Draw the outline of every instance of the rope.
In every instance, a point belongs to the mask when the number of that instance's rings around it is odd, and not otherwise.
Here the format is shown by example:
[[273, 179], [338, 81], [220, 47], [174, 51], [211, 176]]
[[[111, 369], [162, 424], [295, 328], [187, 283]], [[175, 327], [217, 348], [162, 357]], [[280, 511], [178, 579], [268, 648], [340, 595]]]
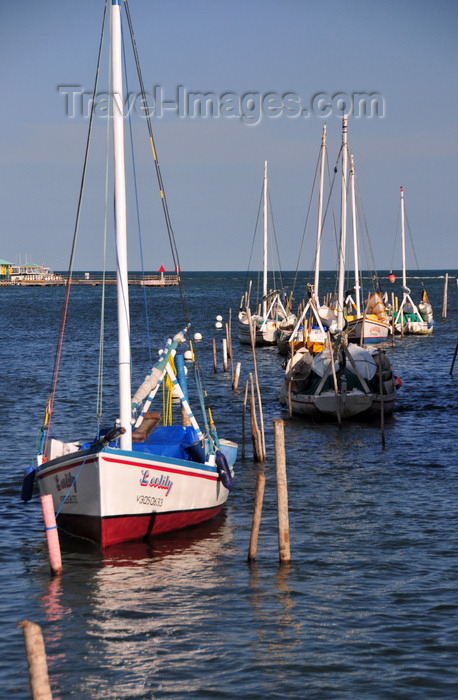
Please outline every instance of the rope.
[[66, 290], [62, 312], [59, 338], [55, 355], [53, 372], [50, 392], [46, 406], [44, 419], [42, 427], [42, 434], [40, 444], [40, 453], [45, 454], [46, 452], [55, 398], [67, 318], [70, 294], [74, 259], [81, 215], [82, 201], [86, 179], [89, 152], [91, 140], [93, 123], [94, 119], [102, 52], [105, 32], [108, 0], [106, 0], [103, 17], [102, 26], [102, 30], [98, 54], [97, 67], [94, 82], [88, 133], [84, 158], [83, 171], [78, 200], [76, 217], [67, 276]]
[[[161, 201], [174, 264], [178, 274], [181, 269], [180, 262], [171, 220], [163, 181], [156, 148], [148, 105], [148, 101], [141, 70], [136, 42], [134, 34], [128, 1], [124, 0], [124, 5], [129, 28], [134, 56], [143, 104], [145, 108], [146, 119], [151, 149], [155, 167]], [[189, 308], [186, 297], [184, 288], [181, 281], [181, 277], [179, 274], [179, 288], [186, 322], [191, 323]]]
[[86, 463], [87, 459], [90, 455], [86, 455], [75, 476], [71, 484], [68, 488], [66, 493], [56, 513], [56, 518], [57, 518], [61, 511], [66, 501], [76, 482], [82, 470]]
[[[111, 120], [107, 118], [106, 139], [105, 187], [104, 233], [103, 236], [103, 258], [102, 275], [101, 314], [99, 334], [99, 349], [96, 406], [97, 428], [97, 436], [100, 436], [100, 429], [103, 413], [103, 385], [104, 363], [104, 345], [105, 323], [106, 278], [108, 222], [109, 179], [109, 147], [111, 132]], [[111, 61], [109, 64], [109, 85], [111, 82]]]
[[[147, 95], [145, 88], [140, 65], [138, 51], [134, 34], [132, 22], [128, 0], [124, 0], [124, 4], [130, 35], [142, 100], [145, 110], [146, 120], [151, 150], [153, 158], [161, 202], [174, 265], [178, 275], [179, 283], [179, 289], [185, 320], [189, 327], [193, 327], [188, 303], [181, 277], [181, 267], [174, 233], [170, 216], [166, 194], [159, 162], [151, 121]], [[195, 371], [200, 375], [200, 383], [203, 384], [203, 379], [198, 361], [194, 350], [195, 363], [194, 364]]]
[[[258, 209], [252, 241], [250, 253], [248, 262], [248, 266], [243, 287], [246, 291], [248, 284], [248, 279], [250, 271], [251, 265], [256, 239], [256, 234], [257, 234], [260, 215], [262, 208], [263, 192], [263, 188], [262, 186], [259, 202]], [[259, 285], [256, 292], [259, 297]]]
[[[136, 213], [139, 247], [141, 266], [142, 278], [145, 279], [145, 271], [141, 223], [139, 203], [137, 183], [137, 175], [135, 154], [133, 144], [132, 120], [131, 115], [130, 105], [128, 105], [128, 119], [130, 140], [132, 164]], [[149, 356], [149, 364], [153, 365], [153, 358], [147, 300], [147, 291], [145, 285], [143, 285], [143, 301], [144, 305], [145, 321], [147, 344]], [[124, 33], [122, 32], [123, 51], [124, 71], [126, 78], [126, 94], [129, 95], [126, 60], [126, 53], [124, 49]]]

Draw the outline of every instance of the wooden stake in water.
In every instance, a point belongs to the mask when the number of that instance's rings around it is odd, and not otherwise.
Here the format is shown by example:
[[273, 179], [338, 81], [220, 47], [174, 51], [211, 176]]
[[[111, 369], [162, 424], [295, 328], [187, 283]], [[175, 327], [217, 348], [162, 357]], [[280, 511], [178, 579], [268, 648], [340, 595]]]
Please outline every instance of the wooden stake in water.
[[234, 377], [232, 386], [233, 390], [237, 390], [240, 376], [241, 368], [241, 362], [237, 362], [236, 365], [235, 375]]
[[266, 458], [265, 436], [264, 425], [263, 409], [260, 389], [258, 377], [255, 344], [255, 329], [249, 309], [247, 309], [247, 315], [250, 331], [250, 336], [254, 370], [254, 376], [259, 409], [260, 423], [260, 445], [259, 460], [263, 462]]
[[458, 340], [456, 346], [455, 350], [454, 355], [451, 366], [450, 371], [450, 375], [454, 374], [453, 373], [453, 370], [458, 352]]
[[249, 384], [248, 379], [245, 384], [245, 390], [243, 406], [242, 415], [242, 452], [241, 456], [243, 460], [245, 457], [245, 425], [247, 405], [248, 398]]
[[212, 338], [213, 361], [214, 369], [214, 374], [218, 373], [217, 356], [216, 338]]
[[260, 471], [257, 475], [257, 479], [255, 500], [251, 534], [249, 546], [249, 551], [247, 561], [252, 563], [256, 559], [258, 539], [259, 534], [262, 511], [266, 477], [265, 478], [265, 473]]
[[443, 301], [442, 312], [442, 318], [447, 318], [447, 307], [448, 285], [448, 273], [446, 273], [444, 283]]
[[380, 402], [380, 409], [381, 413], [380, 418], [381, 422], [381, 426], [382, 446], [385, 447], [385, 442], [384, 419], [384, 398], [383, 389], [384, 385], [383, 382], [382, 369], [381, 350], [379, 350], [378, 355], [378, 364], [379, 380]]
[[17, 624], [23, 631], [26, 649], [30, 683], [33, 700], [52, 700], [52, 696], [49, 681], [46, 655], [42, 632], [40, 626], [28, 620], [23, 620]]
[[255, 461], [264, 461], [265, 457], [263, 453], [261, 432], [259, 428], [257, 418], [255, 397], [254, 392], [253, 376], [251, 372], [249, 375], [250, 385], [250, 410], [251, 428], [253, 451]]
[[229, 319], [227, 324], [226, 322], [226, 333], [228, 352], [228, 358], [232, 358], [233, 354], [232, 349], [232, 309], [229, 309]]
[[222, 341], [222, 345], [223, 363], [223, 372], [227, 372], [228, 370], [228, 362], [227, 343], [227, 339], [223, 337]]
[[289, 526], [288, 503], [285, 450], [284, 433], [284, 423], [282, 419], [273, 419], [275, 450], [276, 471], [277, 491], [278, 534], [279, 550], [279, 559], [282, 564], [290, 562], [290, 545]]

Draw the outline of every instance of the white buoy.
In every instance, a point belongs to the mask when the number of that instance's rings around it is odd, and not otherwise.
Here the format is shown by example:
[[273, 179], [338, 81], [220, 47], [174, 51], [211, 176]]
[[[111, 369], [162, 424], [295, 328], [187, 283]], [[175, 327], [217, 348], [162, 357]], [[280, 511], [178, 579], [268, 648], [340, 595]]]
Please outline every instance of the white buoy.
[[221, 322], [223, 319], [221, 315], [217, 315], [216, 317], [216, 321]]
[[191, 350], [186, 350], [184, 354], [184, 358], [186, 361], [190, 361], [193, 359], [193, 355]]
[[198, 341], [202, 340], [202, 334], [198, 332], [194, 334], [194, 338], [197, 342]]
[[217, 329], [221, 329], [222, 327], [222, 323], [219, 321], [218, 320], [215, 324], [215, 328]]

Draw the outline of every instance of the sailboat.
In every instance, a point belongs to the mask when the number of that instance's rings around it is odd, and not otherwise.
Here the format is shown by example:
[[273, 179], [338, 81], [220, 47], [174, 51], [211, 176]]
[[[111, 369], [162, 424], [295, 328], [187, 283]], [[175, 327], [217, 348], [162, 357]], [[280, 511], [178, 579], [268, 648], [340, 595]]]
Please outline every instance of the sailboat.
[[[189, 323], [165, 343], [159, 360], [152, 366], [145, 379], [133, 394], [131, 386], [132, 359], [129, 339], [130, 327], [126, 221], [126, 197], [124, 143], [124, 120], [122, 111], [113, 106], [113, 119], [115, 240], [117, 267], [117, 282], [119, 390], [119, 416], [113, 424], [89, 434], [87, 439], [58, 439], [50, 433], [53, 415], [54, 393], [50, 394], [45, 413], [36, 465], [28, 470], [24, 480], [22, 498], [27, 501], [31, 496], [31, 485], [35, 471], [41, 495], [52, 494], [58, 529], [74, 536], [87, 539], [105, 547], [127, 541], [149, 539], [160, 534], [194, 525], [210, 519], [220, 512], [231, 490], [237, 446], [234, 442], [219, 439], [209, 409], [203, 412], [204, 427], [200, 426], [189, 404], [188, 395], [179, 349], [186, 342]], [[137, 65], [138, 59], [127, 0], [111, 0], [111, 95], [123, 106], [123, 63], [121, 29], [121, 13], [127, 18]], [[150, 409], [159, 388], [168, 379], [181, 399], [181, 424], [161, 425], [161, 414]], [[150, 122], [147, 120], [151, 147], [157, 172], [158, 164]], [[162, 202], [168, 213], [162, 179], [160, 178]], [[54, 368], [53, 391], [57, 382], [58, 371]], [[71, 287], [71, 275], [68, 276], [67, 295]], [[107, 10], [102, 24], [105, 31]], [[202, 391], [198, 398], [204, 400]]]
[[251, 285], [242, 298], [238, 317], [237, 332], [240, 343], [250, 345], [254, 342], [255, 346], [276, 345], [276, 331], [280, 324], [292, 321], [286, 310], [282, 292], [278, 290], [268, 291], [268, 185], [267, 160], [264, 165], [263, 190], [263, 264], [262, 287], [262, 298], [260, 307], [255, 313], [251, 313], [250, 308]]
[[347, 119], [343, 116], [341, 153], [342, 163], [341, 202], [341, 219], [338, 274], [337, 319], [333, 334], [328, 332], [327, 347], [314, 356], [303, 346], [288, 361], [285, 372], [285, 378], [280, 388], [279, 400], [282, 405], [288, 407], [291, 414], [335, 418], [339, 421], [357, 416], [388, 415], [394, 410], [398, 381], [393, 373], [389, 359], [381, 349], [371, 351], [354, 344], [349, 344], [345, 329], [344, 304], [345, 251], [346, 247], [348, 158], [347, 149]]
[[401, 304], [398, 310], [393, 313], [396, 332], [403, 334], [428, 335], [433, 332], [433, 312], [425, 290], [423, 290], [421, 302], [417, 306], [413, 301], [410, 295], [412, 291], [407, 287], [406, 274], [406, 256], [405, 233], [405, 212], [404, 189], [401, 185], [400, 191], [401, 227], [402, 274], [402, 288], [403, 296]]

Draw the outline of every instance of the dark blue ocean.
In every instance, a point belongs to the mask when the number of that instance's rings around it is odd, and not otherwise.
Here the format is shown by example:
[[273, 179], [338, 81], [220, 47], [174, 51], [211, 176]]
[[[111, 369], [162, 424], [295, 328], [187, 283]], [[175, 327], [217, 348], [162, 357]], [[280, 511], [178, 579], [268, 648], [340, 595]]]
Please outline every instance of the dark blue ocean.
[[[206, 525], [158, 539], [151, 544], [136, 543], [99, 551], [91, 546], [62, 541], [63, 576], [51, 578], [38, 494], [26, 505], [20, 499], [23, 471], [33, 458], [49, 390], [64, 288], [0, 287], [2, 452], [0, 496], [1, 615], [0, 698], [29, 699], [30, 692], [23, 632], [16, 624], [25, 619], [38, 623], [43, 630], [53, 697], [82, 699], [175, 698], [355, 698], [456, 699], [458, 692], [458, 438], [457, 361], [452, 378], [450, 370], [458, 337], [457, 270], [449, 270], [447, 319], [441, 317], [445, 270], [409, 274], [408, 283], [418, 301], [423, 281], [434, 309], [435, 325], [433, 336], [398, 338], [386, 348], [402, 384], [394, 416], [385, 422], [385, 447], [378, 423], [356, 422], [341, 425], [289, 418], [277, 401], [282, 378], [281, 359], [273, 347], [257, 350], [267, 445], [267, 462], [255, 463], [248, 431], [242, 460], [242, 414], [245, 384], [253, 367], [250, 349], [239, 345], [236, 335], [236, 318], [246, 273], [183, 273], [195, 332], [202, 333], [198, 354], [219, 435], [240, 443], [235, 485], [222, 515]], [[55, 407], [55, 431], [67, 438], [83, 436], [94, 423], [101, 287], [75, 286], [71, 298], [72, 317], [62, 367], [63, 397]], [[183, 325], [177, 288], [132, 288], [133, 323], [151, 327], [153, 353]], [[292, 564], [279, 565], [272, 419], [284, 418]], [[116, 381], [114, 287], [108, 289], [106, 364], [111, 383], [103, 397], [107, 419], [117, 415], [111, 398]], [[258, 469], [266, 472], [266, 489], [256, 563], [246, 563]], [[242, 362], [239, 390], [231, 390], [231, 369], [223, 373], [221, 349], [223, 332], [214, 328], [217, 313], [227, 322], [232, 309], [233, 363]], [[133, 333], [134, 381], [142, 381], [150, 363], [148, 343]], [[217, 337], [218, 373], [213, 373], [212, 338]], [[142, 320], [144, 300], [148, 309], [147, 320]], [[303, 296], [305, 277], [295, 298]], [[400, 291], [399, 281], [387, 290]]]

